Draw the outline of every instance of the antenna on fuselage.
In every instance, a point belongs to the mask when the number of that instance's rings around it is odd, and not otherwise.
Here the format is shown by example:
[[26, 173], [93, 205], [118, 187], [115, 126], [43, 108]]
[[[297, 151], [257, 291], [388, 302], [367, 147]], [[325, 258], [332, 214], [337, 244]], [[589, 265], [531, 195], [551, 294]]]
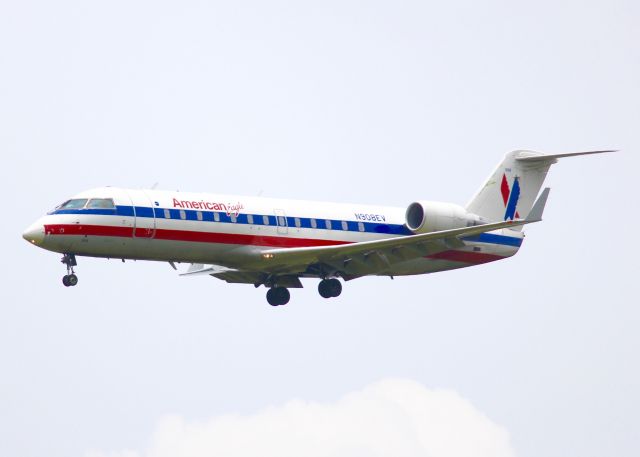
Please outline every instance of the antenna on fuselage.
[[150, 189], [153, 190], [155, 190], [157, 187], [159, 183], [157, 182], [155, 182], [151, 187]]

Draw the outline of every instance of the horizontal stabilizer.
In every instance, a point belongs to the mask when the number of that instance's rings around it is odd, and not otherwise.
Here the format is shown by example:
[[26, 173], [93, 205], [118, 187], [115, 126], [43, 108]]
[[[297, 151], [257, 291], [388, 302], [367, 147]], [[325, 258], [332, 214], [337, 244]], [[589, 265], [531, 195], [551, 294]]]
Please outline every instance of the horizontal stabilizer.
[[550, 154], [528, 150], [517, 150], [507, 153], [467, 205], [466, 208], [468, 212], [478, 215], [488, 221], [494, 221], [524, 217], [532, 211], [535, 201], [541, 190], [550, 167], [560, 159], [569, 157], [600, 154], [615, 151], [613, 150], [599, 150]]
[[557, 159], [562, 158], [584, 155], [599, 154], [604, 153], [615, 152], [618, 150], [599, 150], [595, 151], [575, 152], [571, 153], [551, 154], [544, 154], [538, 153], [531, 151], [522, 151], [516, 158], [517, 161], [526, 163], [528, 162], [553, 161]]

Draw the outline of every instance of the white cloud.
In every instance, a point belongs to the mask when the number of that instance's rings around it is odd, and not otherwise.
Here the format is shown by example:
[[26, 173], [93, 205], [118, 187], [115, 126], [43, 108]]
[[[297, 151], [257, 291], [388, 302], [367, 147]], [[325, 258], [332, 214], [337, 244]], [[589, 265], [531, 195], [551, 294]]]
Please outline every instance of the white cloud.
[[152, 439], [149, 449], [143, 452], [124, 451], [113, 453], [89, 452], [87, 457], [253, 457], [257, 456], [300, 457], [330, 456], [335, 457], [385, 456], [404, 457], [422, 456], [437, 457], [506, 457], [514, 455], [506, 430], [489, 419], [456, 393], [448, 390], [430, 390], [412, 380], [390, 379], [375, 383], [361, 390], [348, 394], [334, 403], [325, 404], [293, 400], [282, 406], [272, 407], [249, 416], [235, 415], [223, 415], [204, 422], [190, 422], [178, 416], [167, 416], [161, 419]]

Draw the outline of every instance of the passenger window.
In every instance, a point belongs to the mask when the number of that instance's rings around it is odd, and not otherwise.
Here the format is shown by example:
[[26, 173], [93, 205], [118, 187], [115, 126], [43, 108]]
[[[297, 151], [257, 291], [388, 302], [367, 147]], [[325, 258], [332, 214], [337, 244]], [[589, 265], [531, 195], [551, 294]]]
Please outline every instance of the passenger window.
[[236, 223], [237, 221], [237, 216], [234, 214], [233, 213], [230, 217], [232, 223]]
[[198, 221], [202, 221], [203, 219], [203, 213], [201, 211], [197, 211], [196, 216]]
[[342, 221], [341, 223], [342, 227], [342, 231], [343, 230], [347, 231], [348, 229], [348, 223], [346, 221]]
[[166, 219], [170, 219], [171, 218], [170, 211], [169, 209], [164, 209], [164, 216]]
[[183, 220], [187, 219], [186, 218], [186, 212], [184, 210], [180, 210], [179, 215], [180, 213], [180, 218]]
[[278, 225], [280, 225], [282, 227], [286, 226], [286, 221], [284, 216], [278, 216]]
[[263, 224], [265, 225], [269, 225], [269, 217], [267, 215], [263, 215]]
[[253, 224], [254, 222], [253, 215], [249, 214], [247, 216], [247, 220], [249, 224]]
[[59, 209], [76, 209], [83, 208], [87, 202], [89, 200], [87, 199], [73, 199], [64, 203]]
[[218, 212], [214, 212], [214, 220], [215, 222], [219, 222], [220, 220], [220, 214]]
[[298, 228], [302, 227], [301, 226], [301, 222], [300, 218], [296, 217], [294, 220], [295, 226]]
[[114, 199], [100, 198], [93, 198], [95, 199], [91, 199], [87, 205], [87, 208], [98, 209], [114, 209], [115, 207], [113, 200]]
[[363, 222], [358, 222], [358, 229], [360, 232], [364, 232], [365, 230], [365, 228]]
[[313, 229], [317, 228], [317, 223], [316, 219], [312, 218], [310, 220], [310, 224]]
[[332, 228], [332, 225], [331, 220], [325, 220], [326, 229], [329, 230], [333, 229]]

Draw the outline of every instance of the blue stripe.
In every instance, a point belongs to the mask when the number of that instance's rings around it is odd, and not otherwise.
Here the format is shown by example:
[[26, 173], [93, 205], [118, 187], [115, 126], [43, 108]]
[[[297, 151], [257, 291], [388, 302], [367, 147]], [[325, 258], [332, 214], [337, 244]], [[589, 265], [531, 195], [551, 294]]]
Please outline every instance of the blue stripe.
[[[123, 206], [120, 205], [116, 206], [116, 214], [120, 216], [128, 216], [132, 217], [134, 216], [133, 207], [131, 206]], [[84, 210], [75, 210], [75, 213], [82, 214]]]
[[[182, 220], [179, 213], [184, 212], [185, 220], [198, 221], [198, 213], [202, 213], [202, 222], [209, 222], [232, 223], [232, 218], [224, 212], [202, 211], [186, 209], [140, 207], [136, 206], [134, 211], [134, 207], [118, 205], [115, 210], [103, 209], [68, 209], [55, 211], [50, 214], [82, 214], [105, 215], [152, 218], [165, 219], [165, 210], [169, 212], [171, 220]], [[408, 236], [414, 234], [404, 225], [357, 221], [345, 221], [349, 232], [385, 234]], [[522, 243], [522, 239], [500, 235], [485, 233], [463, 238], [463, 240], [519, 247]], [[246, 225], [277, 226], [276, 215], [251, 214], [254, 223], [249, 225], [248, 214], [242, 213], [237, 218], [236, 223]], [[313, 229], [311, 222], [312, 218], [300, 218], [288, 216], [286, 219], [288, 227], [293, 229], [297, 228], [295, 219], [299, 220], [300, 228]], [[343, 220], [330, 219], [332, 231], [344, 231], [342, 225]], [[326, 229], [326, 219], [316, 218], [316, 229]], [[264, 224], [263, 217], [268, 217], [268, 224]], [[363, 231], [358, 228], [362, 223]], [[215, 221], [215, 214], [220, 219]]]
[[135, 209], [135, 213], [136, 217], [145, 217], [150, 218], [154, 217], [154, 212], [153, 208], [147, 207], [141, 207], [137, 206], [133, 209]]
[[[82, 214], [105, 215], [115, 215], [118, 209], [107, 209], [89, 208], [87, 209], [64, 209], [56, 210], [52, 212], [48, 213], [49, 214]], [[133, 216], [133, 213], [130, 214]]]
[[507, 205], [504, 220], [513, 220], [515, 216], [516, 209], [519, 198], [520, 192], [519, 178], [515, 176], [509, 199]]
[[502, 245], [512, 246], [516, 247], [520, 247], [522, 243], [522, 238], [513, 237], [502, 235], [487, 233], [483, 233], [481, 234], [462, 238], [464, 241], [479, 242]]

